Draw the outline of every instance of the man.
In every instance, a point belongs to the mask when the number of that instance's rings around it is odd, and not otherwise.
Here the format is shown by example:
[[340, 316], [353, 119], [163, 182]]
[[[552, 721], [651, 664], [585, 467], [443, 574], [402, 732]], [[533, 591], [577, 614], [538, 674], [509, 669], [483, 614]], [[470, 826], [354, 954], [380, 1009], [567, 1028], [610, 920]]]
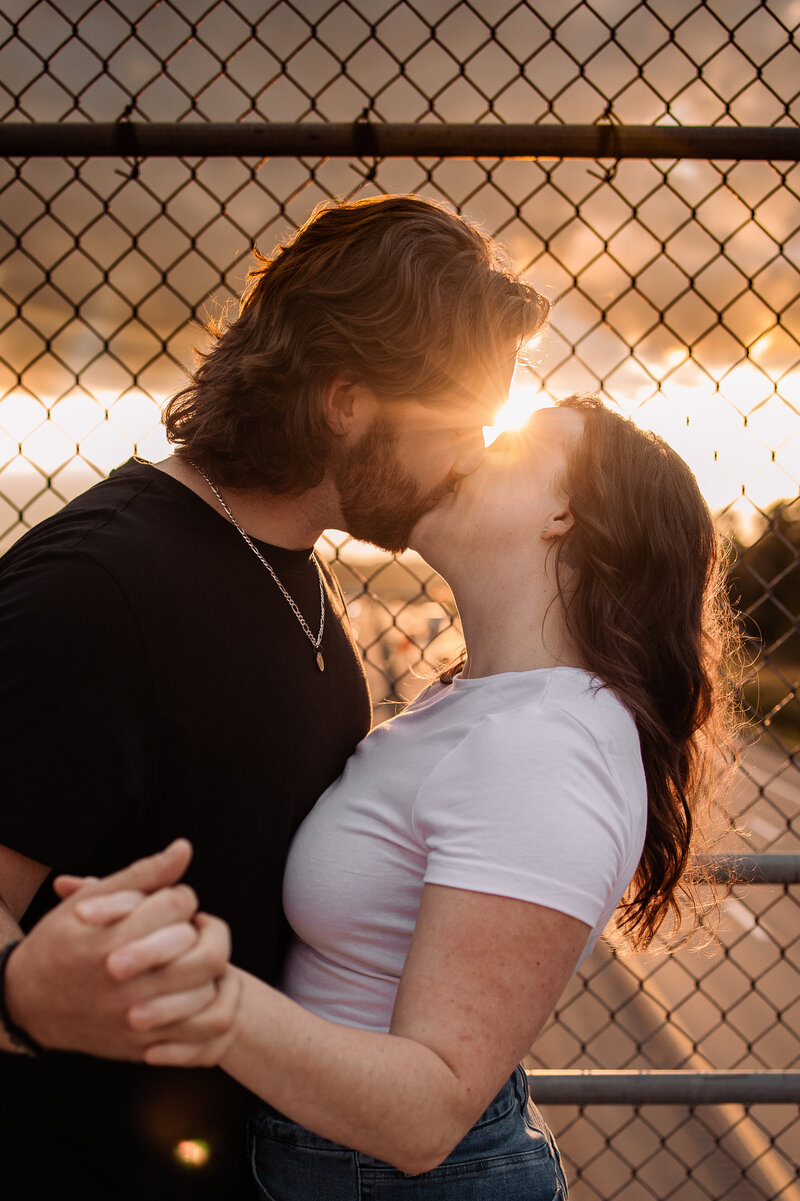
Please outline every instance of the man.
[[[414, 523], [478, 463], [484, 426], [503, 399], [510, 361], [546, 319], [547, 303], [502, 266], [490, 244], [461, 219], [417, 198], [386, 197], [323, 208], [271, 260], [256, 256], [238, 319], [221, 332], [187, 388], [169, 402], [164, 418], [175, 455], [157, 466], [132, 461], [21, 539], [0, 564], [0, 592], [5, 800], [0, 816], [0, 948], [26, 935], [5, 957], [2, 1050], [0, 1091], [1, 1176], [28, 1199], [71, 1189], [85, 1198], [244, 1197], [242, 1095], [216, 1072], [180, 1074], [68, 1054], [23, 1055], [36, 1046], [103, 1055], [103, 982], [84, 954], [68, 907], [37, 924], [53, 903], [50, 874], [63, 871], [103, 876], [185, 834], [196, 848], [187, 880], [233, 930], [235, 962], [268, 980], [278, 980], [287, 933], [280, 902], [282, 866], [292, 833], [370, 726], [370, 708], [364, 675], [335, 580], [311, 549], [325, 527], [340, 528], [390, 550], [401, 550]], [[204, 1171], [189, 1177], [176, 1156], [209, 1159]]]

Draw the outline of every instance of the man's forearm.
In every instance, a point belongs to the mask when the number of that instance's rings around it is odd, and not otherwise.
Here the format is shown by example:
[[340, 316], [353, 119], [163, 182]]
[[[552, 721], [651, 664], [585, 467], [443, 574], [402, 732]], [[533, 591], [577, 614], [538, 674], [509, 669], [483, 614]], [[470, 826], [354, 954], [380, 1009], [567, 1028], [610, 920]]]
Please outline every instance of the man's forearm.
[[[23, 937], [20, 922], [49, 873], [49, 867], [6, 845], [0, 845], [0, 953]], [[4, 1020], [0, 1022], [0, 1051], [20, 1052], [25, 1050], [25, 1036], [28, 1032], [28, 1024], [24, 1007], [20, 1005], [17, 986], [18, 950], [14, 949], [6, 958], [3, 970], [2, 1015]], [[17, 1036], [17, 1043], [10, 1035], [9, 1024]]]
[[[11, 943], [15, 942], [23, 937], [23, 933], [17, 921], [4, 905], [0, 902], [0, 951]], [[12, 996], [13, 988], [9, 983], [11, 974], [7, 963], [4, 975], [4, 994], [2, 1004], [2, 1012], [7, 1013], [12, 1021], [16, 1021], [14, 1014], [14, 1005]], [[13, 1042], [9, 1032], [4, 1024], [0, 1021], [0, 1052], [21, 1053], [22, 1048]]]
[[0, 903], [0, 946], [4, 946], [10, 941], [14, 941], [22, 937], [22, 932], [18, 922], [2, 903]]

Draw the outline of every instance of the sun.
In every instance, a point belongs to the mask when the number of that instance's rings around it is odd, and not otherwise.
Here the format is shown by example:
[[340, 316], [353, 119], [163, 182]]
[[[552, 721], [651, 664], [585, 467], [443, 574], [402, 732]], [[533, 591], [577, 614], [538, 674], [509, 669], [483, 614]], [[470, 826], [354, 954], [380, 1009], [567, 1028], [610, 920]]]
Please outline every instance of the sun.
[[501, 433], [523, 427], [534, 411], [553, 405], [552, 398], [543, 390], [538, 382], [530, 373], [517, 371], [512, 381], [508, 399], [498, 412], [493, 424], [484, 428], [484, 441], [487, 448]]

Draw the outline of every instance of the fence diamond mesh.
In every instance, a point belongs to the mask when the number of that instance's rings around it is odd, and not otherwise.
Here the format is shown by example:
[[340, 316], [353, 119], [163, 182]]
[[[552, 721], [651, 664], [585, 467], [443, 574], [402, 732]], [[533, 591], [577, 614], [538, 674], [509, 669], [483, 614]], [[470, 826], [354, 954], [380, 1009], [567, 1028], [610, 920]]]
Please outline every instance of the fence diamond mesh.
[[[731, 580], [753, 653], [743, 687], [753, 731], [733, 793], [737, 827], [722, 850], [799, 851], [800, 658], [800, 164], [774, 161], [388, 158], [132, 158], [124, 122], [217, 122], [592, 123], [771, 126], [800, 124], [800, 1], [597, 0], [593, 3], [425, 0], [281, 1], [6, 0], [0, 20], [0, 112], [5, 122], [121, 122], [120, 158], [20, 157], [0, 164], [0, 544], [2, 548], [131, 455], [164, 457], [159, 407], [181, 383], [206, 319], [236, 302], [253, 242], [265, 251], [329, 197], [415, 191], [444, 200], [505, 243], [515, 263], [556, 303], [551, 327], [515, 388], [516, 412], [572, 391], [592, 390], [666, 437], [692, 466], [734, 549]], [[625, 959], [602, 944], [572, 982], [528, 1061], [531, 1067], [788, 1069], [800, 1065], [800, 946], [796, 887], [737, 885], [729, 890], [718, 942], [707, 949]], [[800, 1126], [796, 1104], [739, 1106], [556, 1106], [547, 1113], [567, 1158], [576, 1201], [651, 1198], [797, 1201]], [[322, 543], [345, 589], [380, 715], [387, 714], [460, 645], [455, 609], [447, 587], [413, 555], [389, 559], [330, 531]]]

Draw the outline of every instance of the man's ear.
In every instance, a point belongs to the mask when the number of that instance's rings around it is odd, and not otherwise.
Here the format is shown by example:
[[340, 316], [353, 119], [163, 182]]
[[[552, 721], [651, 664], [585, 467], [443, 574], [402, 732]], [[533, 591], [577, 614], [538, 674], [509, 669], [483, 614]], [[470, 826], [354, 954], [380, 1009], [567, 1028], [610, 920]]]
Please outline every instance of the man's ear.
[[565, 507], [548, 515], [547, 519], [542, 528], [541, 537], [545, 540], [553, 540], [562, 536], [570, 529], [573, 524], [573, 517], [567, 505]]
[[325, 419], [332, 433], [338, 437], [359, 439], [371, 423], [375, 415], [377, 407], [377, 399], [371, 389], [348, 376], [338, 374], [331, 377], [323, 387], [321, 398], [322, 408]]

